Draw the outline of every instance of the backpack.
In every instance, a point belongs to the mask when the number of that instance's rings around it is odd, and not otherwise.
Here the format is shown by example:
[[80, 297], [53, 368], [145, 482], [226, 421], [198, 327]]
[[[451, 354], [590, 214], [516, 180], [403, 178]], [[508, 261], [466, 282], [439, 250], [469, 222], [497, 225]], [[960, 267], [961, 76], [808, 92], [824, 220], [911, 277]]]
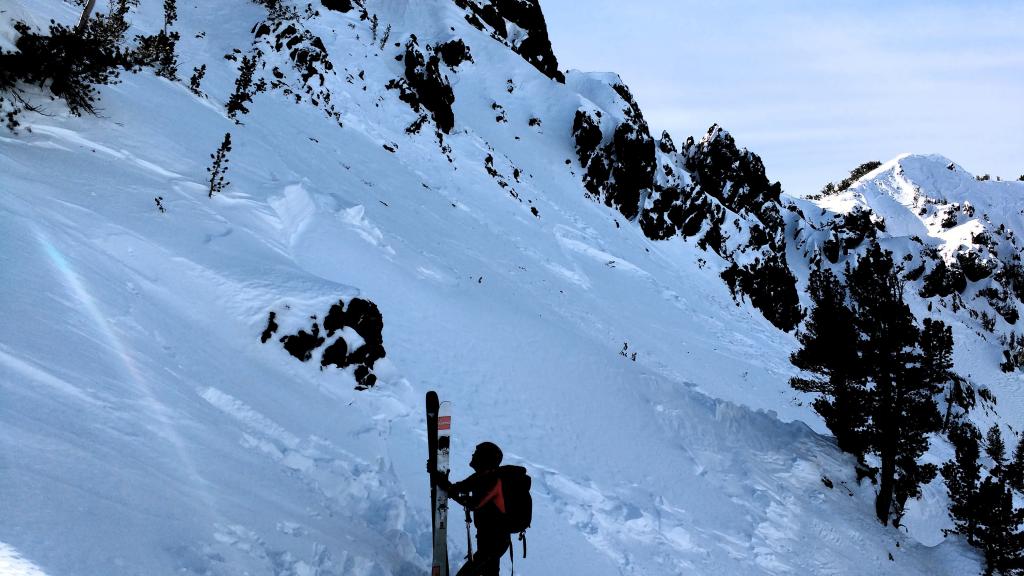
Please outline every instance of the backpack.
[[512, 465], [507, 465], [498, 467], [498, 477], [501, 482], [501, 487], [505, 508], [504, 520], [507, 531], [511, 534], [524, 532], [530, 526], [532, 518], [532, 498], [530, 491], [532, 480], [524, 467]]

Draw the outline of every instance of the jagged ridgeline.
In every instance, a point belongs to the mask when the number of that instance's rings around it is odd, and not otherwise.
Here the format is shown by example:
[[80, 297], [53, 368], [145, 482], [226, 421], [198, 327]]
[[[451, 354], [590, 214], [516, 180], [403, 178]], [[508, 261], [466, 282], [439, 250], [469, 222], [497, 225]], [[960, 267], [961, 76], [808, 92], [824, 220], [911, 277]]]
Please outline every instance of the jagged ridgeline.
[[739, 149], [730, 133], [714, 124], [698, 143], [690, 136], [679, 151], [666, 131], [655, 144], [641, 111], [628, 88], [615, 76], [600, 84], [571, 74], [568, 83], [592, 100], [576, 111], [572, 131], [579, 163], [583, 169], [583, 183], [590, 196], [619, 211], [627, 220], [636, 221], [651, 240], [662, 240], [676, 236], [695, 237], [700, 248], [713, 251], [729, 264], [722, 276], [736, 297], [746, 296], [776, 326], [789, 332], [802, 319], [795, 279], [786, 260], [785, 221], [782, 214], [781, 184], [768, 181], [761, 158], [745, 149]]
[[876, 242], [895, 252], [906, 293], [919, 316], [950, 315], [967, 329], [960, 334], [971, 334], [1002, 349], [1001, 370], [1009, 372], [1021, 367], [1020, 330], [1016, 327], [1024, 306], [1024, 268], [1021, 261], [1021, 247], [1015, 233], [1021, 224], [1020, 182], [976, 178], [961, 167], [941, 156], [907, 156], [886, 163], [870, 162], [856, 168], [838, 185], [828, 184], [820, 195], [814, 196], [814, 204], [797, 201], [792, 203], [794, 245], [811, 264], [820, 260], [837, 269], [857, 258]]

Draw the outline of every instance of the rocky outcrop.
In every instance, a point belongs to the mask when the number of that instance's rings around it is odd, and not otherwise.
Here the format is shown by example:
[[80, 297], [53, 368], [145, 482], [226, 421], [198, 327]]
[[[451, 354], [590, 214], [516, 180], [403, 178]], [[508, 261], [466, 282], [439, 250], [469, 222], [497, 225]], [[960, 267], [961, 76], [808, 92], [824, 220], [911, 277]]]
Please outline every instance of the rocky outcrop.
[[386, 88], [399, 90], [399, 98], [416, 111], [423, 109], [428, 111], [440, 131], [449, 134], [454, 126], [455, 119], [452, 107], [455, 101], [454, 93], [447, 79], [440, 70], [441, 57], [429, 46], [425, 55], [420, 49], [415, 35], [411, 35], [405, 46], [404, 60], [405, 70], [404, 78], [392, 80]]
[[610, 86], [618, 96], [621, 107], [622, 120], [616, 124], [607, 138], [601, 127], [603, 113], [599, 110], [578, 109], [574, 119], [572, 133], [579, 162], [584, 171], [583, 182], [585, 187], [592, 196], [618, 211], [629, 220], [633, 220], [639, 215], [641, 198], [653, 191], [655, 170], [655, 144], [640, 110], [627, 87], [621, 83]]
[[677, 236], [695, 237], [700, 247], [720, 255], [729, 265], [723, 276], [737, 298], [747, 297], [770, 321], [783, 330], [792, 330], [801, 318], [795, 277], [789, 270], [786, 253], [785, 226], [780, 199], [781, 186], [768, 180], [762, 160], [755, 154], [737, 147], [731, 135], [715, 124], [699, 142], [690, 137], [680, 151], [666, 132], [655, 143], [640, 109], [627, 87], [615, 75], [573, 74], [570, 81], [588, 100], [576, 110], [571, 133], [587, 193], [640, 225], [646, 236], [657, 241]]
[[558, 63], [552, 49], [543, 13], [538, 0], [453, 0], [455, 4], [466, 11], [465, 19], [477, 29], [488, 32], [496, 40], [505, 44], [545, 75], [559, 82], [565, 82], [564, 74], [558, 70]]
[[640, 224], [647, 236], [653, 239], [663, 239], [678, 235], [685, 238], [696, 237], [699, 246], [714, 252], [731, 264], [723, 275], [735, 297], [745, 296], [776, 326], [787, 331], [793, 329], [801, 318], [795, 278], [789, 269], [786, 254], [785, 226], [780, 199], [781, 185], [768, 181], [762, 161], [757, 155], [737, 147], [732, 135], [714, 124], [699, 142], [689, 137], [678, 154], [670, 137], [664, 134], [657, 148], [667, 159], [676, 158], [687, 176], [685, 180], [678, 177], [670, 162], [660, 164], [659, 184], [647, 200], [640, 218]]
[[321, 0], [322, 5], [329, 10], [345, 13], [349, 12], [354, 8], [352, 0]]
[[[376, 385], [377, 377], [373, 372], [375, 363], [386, 356], [383, 340], [383, 317], [374, 302], [359, 298], [352, 298], [347, 304], [343, 299], [331, 306], [321, 325], [315, 315], [307, 318], [313, 321], [309, 328], [300, 328], [296, 332], [282, 336], [278, 340], [289, 354], [303, 362], [311, 360], [316, 352], [322, 349], [320, 356], [320, 365], [322, 369], [332, 365], [339, 368], [353, 367], [358, 389], [365, 389]], [[267, 325], [260, 337], [262, 343], [267, 343], [280, 328], [279, 322], [284, 321], [278, 311], [269, 311]], [[295, 311], [286, 306], [282, 313]]]

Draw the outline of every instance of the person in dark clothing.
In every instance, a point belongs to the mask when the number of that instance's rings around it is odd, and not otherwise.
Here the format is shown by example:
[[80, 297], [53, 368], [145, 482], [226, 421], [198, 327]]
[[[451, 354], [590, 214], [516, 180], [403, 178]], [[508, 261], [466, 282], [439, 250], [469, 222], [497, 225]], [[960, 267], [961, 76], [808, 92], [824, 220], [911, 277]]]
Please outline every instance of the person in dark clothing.
[[474, 473], [460, 482], [450, 483], [446, 477], [440, 475], [437, 479], [438, 486], [447, 490], [449, 497], [473, 511], [474, 524], [477, 530], [477, 549], [472, 559], [461, 568], [456, 576], [498, 576], [500, 568], [500, 560], [511, 544], [510, 536], [504, 524], [505, 504], [497, 474], [503, 456], [499, 447], [491, 442], [483, 442], [476, 447], [470, 463]]

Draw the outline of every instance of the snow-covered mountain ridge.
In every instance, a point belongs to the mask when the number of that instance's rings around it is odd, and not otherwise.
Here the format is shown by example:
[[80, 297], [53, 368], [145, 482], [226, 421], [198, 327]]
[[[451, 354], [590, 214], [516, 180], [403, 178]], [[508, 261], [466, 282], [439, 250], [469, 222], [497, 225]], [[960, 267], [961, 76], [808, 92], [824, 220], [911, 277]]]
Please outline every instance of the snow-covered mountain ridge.
[[1015, 372], [1019, 366], [1018, 325], [1024, 293], [1021, 272], [1021, 250], [1016, 233], [1024, 222], [1024, 182], [980, 180], [942, 155], [905, 155], [883, 164], [861, 178], [846, 191], [812, 202], [794, 200], [790, 230], [796, 240], [791, 247], [807, 259], [817, 257], [837, 267], [853, 259], [866, 244], [865, 239], [875, 238], [902, 261], [908, 299], [919, 317], [934, 316], [946, 318], [954, 328], [958, 367], [980, 387], [986, 387], [1013, 406], [1008, 421], [1012, 423], [1020, 414], [1019, 397], [1020, 378]]
[[[871, 512], [873, 486], [857, 484], [850, 456], [840, 453], [803, 397], [789, 388], [792, 329], [808, 262], [834, 238], [844, 239], [835, 266], [857, 255], [856, 207], [867, 207], [886, 227], [866, 229], [927, 276], [940, 258], [951, 266], [964, 245], [983, 260], [1011, 260], [1020, 210], [1003, 196], [1021, 184], [977, 181], [944, 159], [906, 157], [884, 165], [843, 194], [817, 204], [784, 196], [757, 158], [719, 127], [678, 147], [667, 134], [652, 139], [636, 100], [616, 75], [558, 71], [537, 4], [524, 0], [325, 1], [290, 15], [274, 2], [179, 5], [179, 77], [205, 64], [198, 95], [145, 69], [101, 90], [101, 117], [74, 118], [36, 93], [49, 115], [23, 115], [24, 131], [0, 135], [3, 326], [0, 330], [0, 571], [51, 574], [426, 574], [430, 552], [422, 397], [427, 388], [454, 402], [454, 474], [462, 475], [475, 442], [492, 439], [533, 474], [536, 508], [527, 559], [515, 562], [518, 574], [963, 574], [980, 572], [979, 555], [957, 537], [944, 538], [946, 499], [941, 481], [928, 486], [900, 530], [880, 526]], [[1014, 422], [1023, 412], [1018, 376], [1000, 372], [1001, 348], [967, 311], [994, 305], [972, 296], [986, 287], [1010, 291], [992, 274], [965, 284], [964, 307], [953, 313], [955, 296], [914, 297], [915, 312], [946, 304], [957, 334], [957, 366], [1000, 398], [979, 420]], [[74, 23], [79, 7], [49, 0], [18, 0], [2, 15], [43, 29], [50, 18]], [[210, 157], [229, 131], [233, 142], [224, 190], [208, 198]], [[249, 112], [227, 113], [245, 57], [256, 63]], [[144, 1], [131, 14], [133, 30], [151, 34], [164, 21], [160, 5]], [[461, 557], [466, 545], [453, 529], [452, 559]], [[929, 458], [950, 457], [940, 441]], [[966, 243], [986, 231], [993, 243]]]

